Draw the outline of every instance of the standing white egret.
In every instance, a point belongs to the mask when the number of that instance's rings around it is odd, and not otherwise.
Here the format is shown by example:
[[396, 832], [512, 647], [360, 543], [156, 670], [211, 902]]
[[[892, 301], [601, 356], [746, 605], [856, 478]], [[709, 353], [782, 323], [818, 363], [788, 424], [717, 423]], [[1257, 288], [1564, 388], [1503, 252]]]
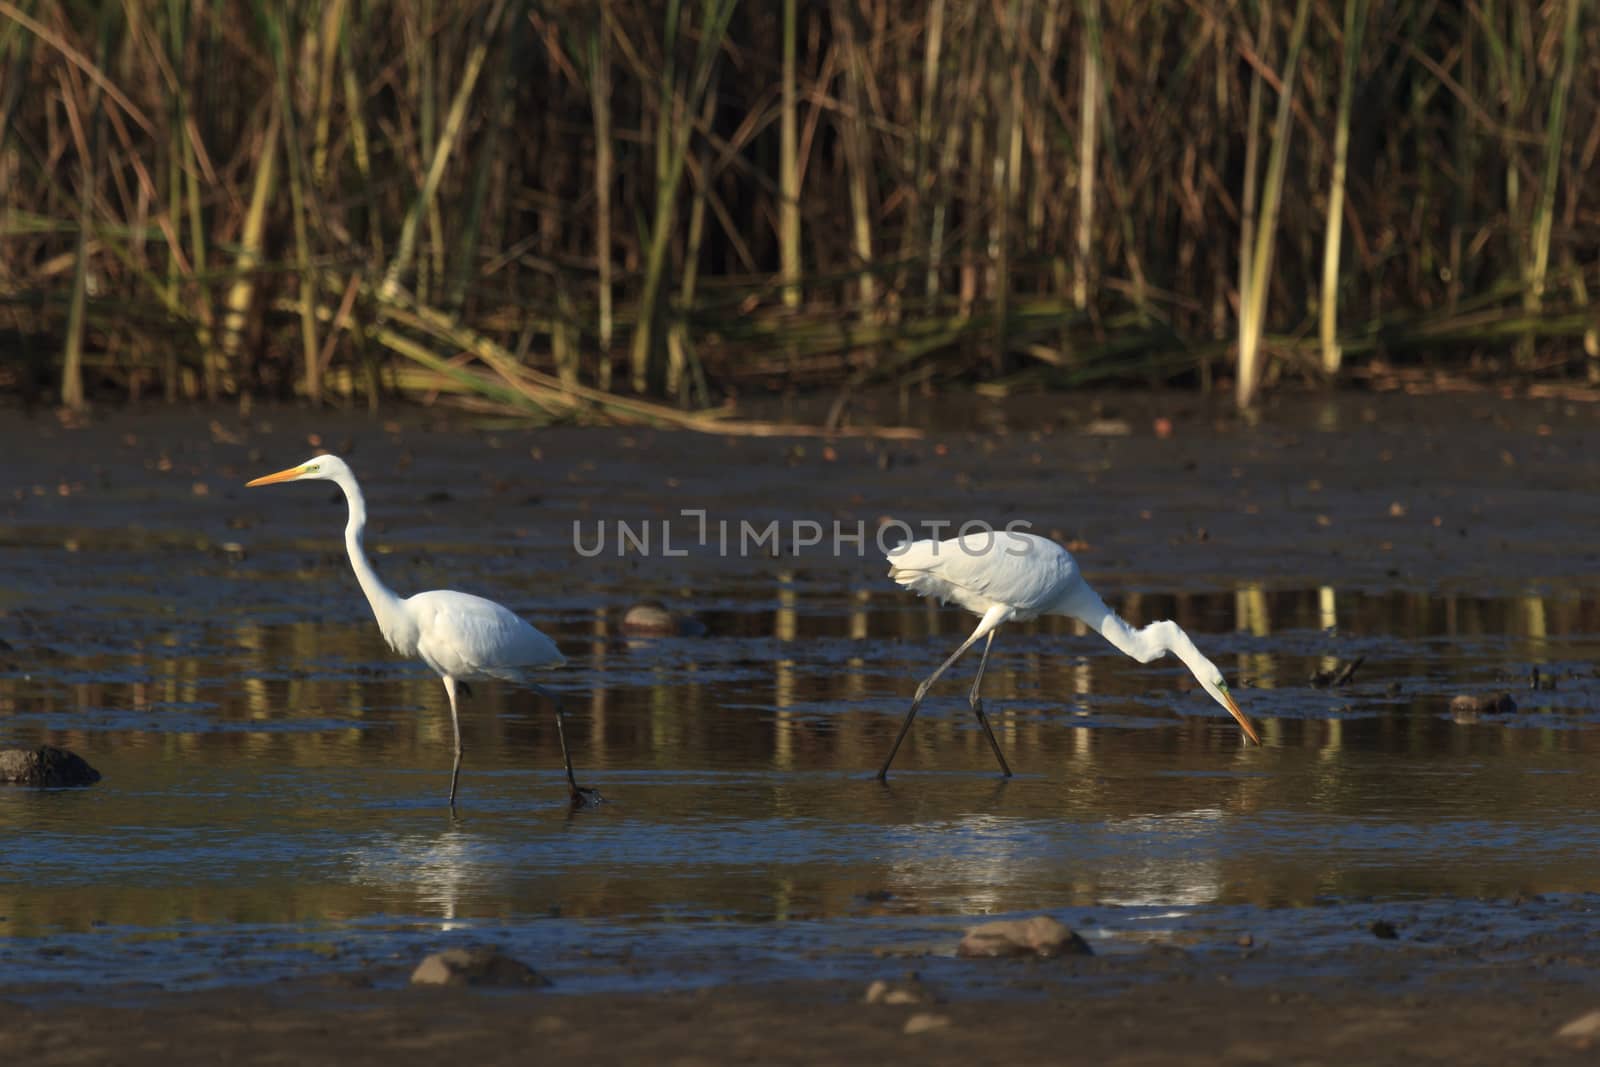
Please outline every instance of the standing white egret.
[[924, 698], [935, 681], [981, 638], [986, 641], [969, 701], [1005, 776], [1012, 775], [983, 710], [980, 690], [995, 630], [1010, 620], [1024, 621], [1052, 613], [1079, 619], [1125, 653], [1143, 663], [1171, 652], [1185, 664], [1208, 694], [1230, 712], [1251, 742], [1261, 743], [1255, 729], [1233, 701], [1220, 670], [1198, 650], [1183, 629], [1172, 621], [1157, 621], [1137, 630], [1111, 610], [1084, 580], [1072, 555], [1057, 543], [1036, 535], [1011, 531], [990, 531], [942, 541], [924, 540], [902, 544], [888, 553], [890, 578], [919, 595], [955, 603], [982, 617], [974, 632], [917, 689], [904, 723], [877, 777], [883, 780]]
[[450, 590], [426, 591], [403, 599], [388, 588], [376, 574], [362, 547], [367, 514], [363, 495], [351, 468], [337, 456], [323, 454], [297, 466], [247, 482], [250, 487], [300, 480], [328, 480], [342, 488], [350, 510], [344, 538], [352, 567], [388, 645], [401, 655], [418, 657], [441, 677], [450, 704], [455, 746], [449, 801], [454, 810], [462, 753], [457, 691], [470, 695], [469, 680], [496, 679], [521, 684], [552, 701], [572, 804], [575, 808], [601, 799], [596, 791], [577, 786], [565, 739], [562, 710], [555, 695], [531, 682], [529, 672], [560, 667], [566, 660], [552, 640], [503, 605], [478, 596]]

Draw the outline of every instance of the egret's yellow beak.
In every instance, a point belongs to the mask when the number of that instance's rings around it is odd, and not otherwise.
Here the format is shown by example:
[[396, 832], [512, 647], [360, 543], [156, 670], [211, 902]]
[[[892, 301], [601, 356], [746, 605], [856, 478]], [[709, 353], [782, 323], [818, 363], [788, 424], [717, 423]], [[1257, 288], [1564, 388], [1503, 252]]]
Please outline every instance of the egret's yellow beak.
[[1249, 740], [1258, 745], [1262, 744], [1254, 727], [1234, 701], [1226, 689], [1222, 689], [1222, 695], [1227, 709], [1238, 723]]
[[278, 483], [294, 480], [302, 476], [306, 471], [306, 467], [302, 465], [257, 478], [246, 483], [247, 488]]

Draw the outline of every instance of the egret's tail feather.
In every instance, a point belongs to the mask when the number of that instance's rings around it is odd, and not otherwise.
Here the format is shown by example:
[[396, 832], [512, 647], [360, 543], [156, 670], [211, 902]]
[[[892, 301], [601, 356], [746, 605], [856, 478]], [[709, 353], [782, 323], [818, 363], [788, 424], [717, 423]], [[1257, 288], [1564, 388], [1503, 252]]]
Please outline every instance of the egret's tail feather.
[[935, 597], [941, 601], [948, 601], [951, 587], [947, 581], [928, 571], [897, 567], [890, 568], [889, 575], [896, 583], [922, 597]]
[[935, 572], [944, 559], [939, 542], [928, 540], [901, 543], [887, 554], [891, 566], [887, 575], [898, 584], [922, 597], [935, 597], [942, 601], [949, 600], [950, 583]]

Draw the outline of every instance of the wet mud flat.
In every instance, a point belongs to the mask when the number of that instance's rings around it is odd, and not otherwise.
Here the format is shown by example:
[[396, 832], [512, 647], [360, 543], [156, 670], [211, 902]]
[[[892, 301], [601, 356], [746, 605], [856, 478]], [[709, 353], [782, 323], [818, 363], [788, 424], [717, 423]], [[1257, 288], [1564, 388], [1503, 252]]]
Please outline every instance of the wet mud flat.
[[565, 993], [446, 988], [395, 988], [361, 974], [335, 973], [299, 982], [175, 993], [133, 989], [28, 991], [13, 1000], [0, 993], [0, 1037], [13, 1057], [37, 1063], [394, 1063], [445, 1057], [472, 1063], [674, 1063], [883, 1063], [969, 1064], [979, 1062], [1102, 1064], [1271, 1063], [1590, 1063], [1595, 1039], [1568, 1029], [1600, 1006], [1594, 978], [1600, 952], [1551, 937], [1534, 937], [1458, 951], [1401, 939], [1350, 946], [1314, 962], [1268, 944], [1221, 954], [1170, 949], [1122, 956], [1024, 961], [962, 961], [906, 960], [881, 961], [877, 969], [902, 1002], [867, 1003], [863, 982], [819, 979], [711, 985], [646, 993]]
[[[7, 411], [0, 434], [0, 747], [58, 743], [86, 755], [105, 777], [89, 790], [0, 792], [0, 1002], [0, 1040], [42, 1062], [313, 1058], [355, 1060], [447, 1053], [500, 1062], [538, 1048], [559, 1059], [983, 1060], [1005, 1055], [1084, 1062], [1445, 1059], [1537, 1062], [1584, 1054], [1554, 1031], [1600, 1003], [1600, 822], [1593, 817], [1600, 729], [1600, 414], [1585, 406], [1533, 399], [1347, 396], [1282, 400], [1251, 424], [1185, 397], [1111, 396], [955, 406], [921, 440], [717, 438], [643, 430], [527, 429], [434, 414], [116, 413], [77, 428]], [[1092, 636], [1046, 621], [1001, 632], [985, 697], [1018, 778], [1003, 786], [963, 703], [969, 664], [924, 709], [887, 789], [870, 780], [915, 687], [972, 625], [894, 589], [873, 539], [889, 521], [1020, 520], [1072, 546], [1093, 585], [1135, 622], [1176, 617], [1226, 672], [1268, 743], [1249, 750], [1173, 662], [1135, 665]], [[559, 641], [571, 665], [558, 676], [581, 777], [611, 802], [574, 818], [562, 809], [555, 735], [545, 708], [502, 686], [476, 693], [464, 720], [463, 817], [447, 818], [448, 714], [436, 680], [385, 651], [342, 557], [343, 505], [326, 485], [244, 491], [244, 480], [305, 459], [320, 445], [348, 457], [367, 489], [376, 566], [399, 592], [455, 587], [503, 599]], [[1096, 957], [1023, 963], [954, 960], [950, 948], [972, 921], [1045, 912], [1084, 932]], [[404, 989], [410, 966], [438, 947], [494, 942], [554, 981], [540, 992]], [[637, 639], [621, 623], [644, 600], [698, 621], [681, 635]], [[907, 982], [925, 990], [917, 1005], [861, 1004], [871, 981]], [[1514, 701], [1462, 712], [1453, 697], [1504, 693]], [[902, 1032], [917, 1013], [948, 1018], [920, 1035]], [[1360, 658], [1348, 685], [1312, 683]], [[620, 523], [654, 547], [617, 549]], [[781, 540], [741, 544], [742, 524]]]

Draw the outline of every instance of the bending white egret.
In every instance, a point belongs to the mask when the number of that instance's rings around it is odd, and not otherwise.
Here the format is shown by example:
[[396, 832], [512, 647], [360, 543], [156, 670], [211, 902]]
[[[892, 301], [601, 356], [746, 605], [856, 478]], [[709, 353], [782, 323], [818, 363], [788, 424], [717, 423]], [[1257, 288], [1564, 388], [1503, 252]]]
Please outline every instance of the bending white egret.
[[1028, 533], [990, 531], [942, 541], [924, 540], [902, 544], [888, 553], [890, 578], [919, 595], [956, 603], [983, 618], [973, 632], [953, 654], [919, 685], [903, 725], [877, 777], [883, 780], [924, 698], [935, 681], [981, 638], [986, 641], [969, 700], [973, 711], [1006, 777], [1012, 775], [983, 710], [980, 690], [995, 630], [1010, 620], [1026, 621], [1046, 614], [1061, 614], [1080, 620], [1126, 654], [1146, 664], [1171, 651], [1186, 665], [1209, 695], [1230, 712], [1251, 742], [1261, 743], [1253, 726], [1236, 705], [1218, 668], [1199, 652], [1185, 632], [1173, 621], [1157, 621], [1137, 630], [1111, 610], [1083, 579], [1072, 554], [1051, 540]]
[[566, 661], [552, 640], [504, 606], [479, 596], [448, 590], [426, 591], [403, 599], [390, 590], [376, 574], [362, 547], [367, 514], [363, 495], [351, 468], [336, 455], [319, 455], [295, 467], [248, 481], [250, 487], [302, 480], [328, 480], [342, 488], [350, 510], [344, 537], [351, 565], [387, 643], [396, 653], [419, 658], [441, 677], [450, 705], [455, 744], [449, 803], [454, 810], [462, 753], [457, 691], [470, 695], [468, 680], [495, 679], [521, 684], [548, 698], [553, 704], [572, 805], [576, 807], [600, 800], [598, 792], [577, 786], [565, 738], [562, 710], [554, 694], [530, 682], [528, 672], [560, 667]]

